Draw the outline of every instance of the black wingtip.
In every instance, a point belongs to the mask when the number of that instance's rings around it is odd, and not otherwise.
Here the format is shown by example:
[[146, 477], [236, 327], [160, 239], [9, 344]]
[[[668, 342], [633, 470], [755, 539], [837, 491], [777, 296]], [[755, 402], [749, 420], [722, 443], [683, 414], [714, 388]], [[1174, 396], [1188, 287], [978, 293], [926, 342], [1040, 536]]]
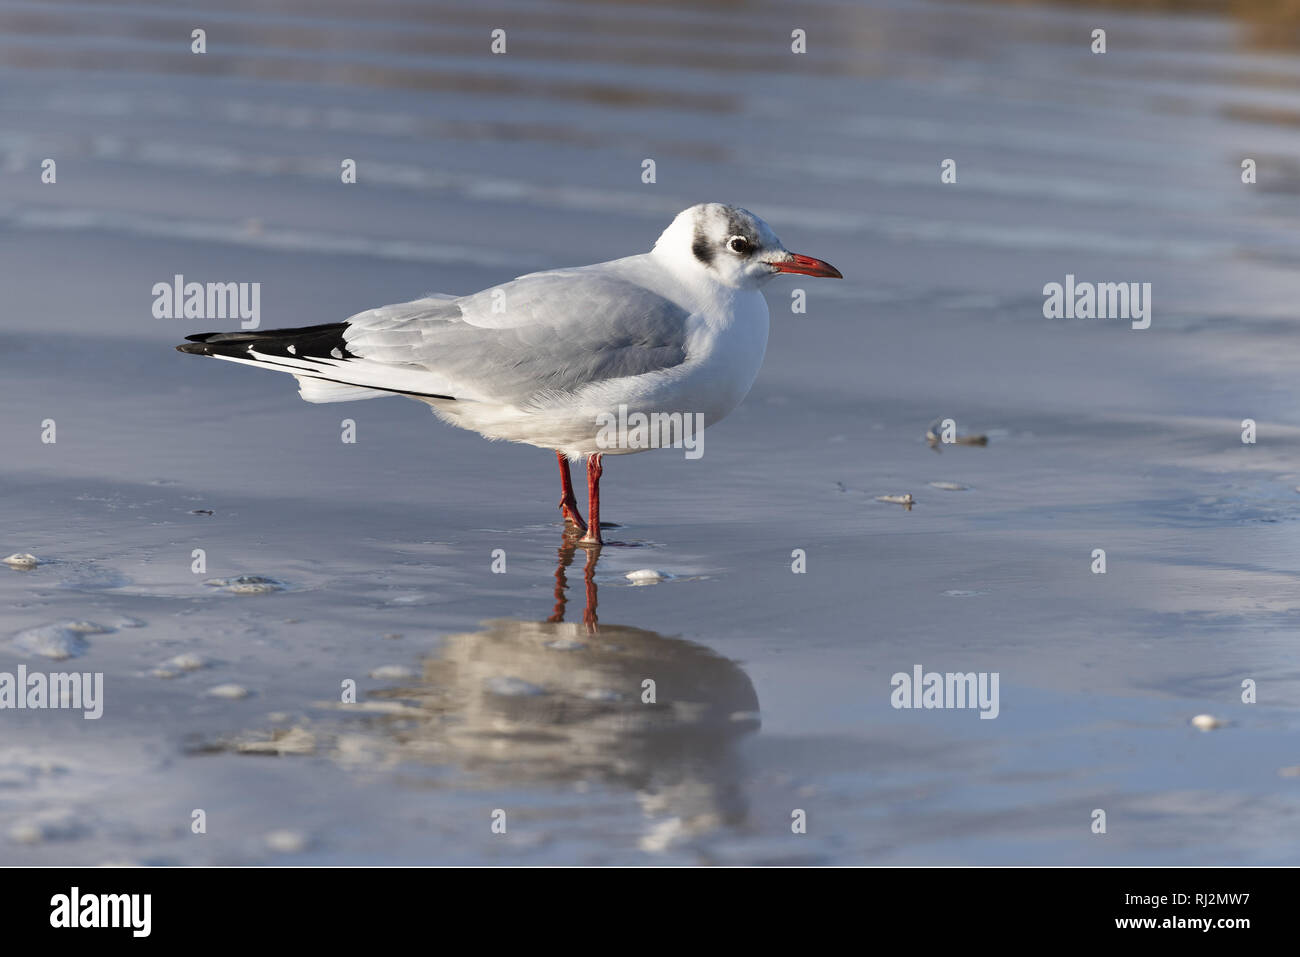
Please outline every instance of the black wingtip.
[[346, 327], [345, 323], [331, 323], [307, 327], [266, 330], [236, 330], [224, 332], [208, 332], [186, 336], [186, 342], [175, 347], [180, 352], [207, 356], [247, 358], [250, 348], [256, 347], [258, 359], [268, 356], [296, 356], [300, 358], [327, 357], [333, 359], [352, 358], [343, 334]]
[[215, 336], [221, 334], [208, 332], [186, 336], [186, 342], [175, 347], [177, 351], [190, 354], [203, 355], [212, 355], [212, 348], [206, 344]]

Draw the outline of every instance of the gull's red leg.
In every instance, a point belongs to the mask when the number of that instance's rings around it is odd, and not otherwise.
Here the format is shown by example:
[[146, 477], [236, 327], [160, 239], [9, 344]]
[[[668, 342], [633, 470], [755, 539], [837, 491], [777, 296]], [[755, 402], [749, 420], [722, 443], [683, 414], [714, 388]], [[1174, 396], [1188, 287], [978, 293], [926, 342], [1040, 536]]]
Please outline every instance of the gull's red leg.
[[556, 451], [562, 479], [562, 499], [559, 505], [565, 520], [575, 525], [580, 532], [587, 532], [587, 526], [580, 515], [572, 483], [569, 462], [562, 452]]
[[599, 515], [599, 483], [603, 470], [601, 462], [602, 454], [597, 453], [589, 456], [587, 462], [587, 466], [589, 497], [589, 520], [585, 535], [580, 539], [579, 544], [598, 546], [602, 544]]

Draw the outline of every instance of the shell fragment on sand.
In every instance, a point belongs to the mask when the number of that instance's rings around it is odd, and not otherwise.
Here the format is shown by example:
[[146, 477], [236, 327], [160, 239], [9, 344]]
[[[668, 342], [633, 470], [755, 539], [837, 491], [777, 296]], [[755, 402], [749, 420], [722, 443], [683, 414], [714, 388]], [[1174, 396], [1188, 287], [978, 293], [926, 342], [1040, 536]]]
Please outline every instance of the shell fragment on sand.
[[[989, 438], [987, 434], [952, 434], [946, 442], [944, 438], [944, 419], [937, 419], [928, 428], [925, 438], [930, 448], [940, 452], [942, 445], [987, 446]], [[948, 427], [955, 431], [955, 423]]]
[[407, 666], [399, 665], [383, 665], [375, 668], [369, 672], [369, 677], [378, 680], [396, 680], [409, 679], [415, 677], [415, 671]]
[[184, 673], [195, 671], [209, 667], [212, 663], [209, 659], [194, 653], [183, 653], [164, 662], [151, 673], [154, 677], [165, 678], [172, 678], [177, 677]]
[[671, 577], [668, 573], [661, 571], [647, 568], [628, 572], [625, 577], [634, 585], [642, 585], [655, 584], [664, 581]]
[[250, 739], [238, 741], [234, 745], [234, 749], [241, 753], [260, 754], [310, 754], [317, 749], [317, 740], [313, 733], [302, 727], [295, 727], [273, 732], [268, 739]]
[[227, 579], [217, 578], [205, 580], [202, 584], [209, 587], [218, 588], [230, 594], [247, 595], [267, 594], [284, 589], [284, 584], [273, 579], [252, 575], [245, 575]]
[[905, 509], [910, 511], [915, 502], [911, 493], [906, 493], [902, 494], [876, 496], [876, 501], [892, 504], [902, 505]]

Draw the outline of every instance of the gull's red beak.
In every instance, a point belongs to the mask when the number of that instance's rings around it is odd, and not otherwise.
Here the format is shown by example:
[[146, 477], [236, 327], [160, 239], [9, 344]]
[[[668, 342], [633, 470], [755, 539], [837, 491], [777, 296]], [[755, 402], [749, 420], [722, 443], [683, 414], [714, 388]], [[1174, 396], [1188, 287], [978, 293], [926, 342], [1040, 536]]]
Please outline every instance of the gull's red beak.
[[787, 260], [771, 261], [766, 263], [779, 272], [827, 278], [844, 278], [839, 270], [825, 261], [811, 257], [798, 254], [789, 254], [791, 258]]

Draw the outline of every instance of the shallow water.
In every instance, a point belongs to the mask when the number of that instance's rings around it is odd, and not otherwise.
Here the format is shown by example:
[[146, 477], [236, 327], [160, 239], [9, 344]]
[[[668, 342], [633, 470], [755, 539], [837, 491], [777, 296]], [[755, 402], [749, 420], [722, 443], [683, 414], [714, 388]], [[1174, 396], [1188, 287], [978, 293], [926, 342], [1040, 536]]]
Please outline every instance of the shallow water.
[[[33, 552], [44, 564], [0, 571], [0, 668], [104, 672], [104, 714], [0, 710], [0, 863], [1300, 863], [1290, 825], [1300, 807], [1297, 618], [1300, 416], [1291, 374], [1300, 169], [1300, 61], [1255, 47], [1245, 26], [1215, 19], [1001, 5], [720, 3], [691, 5], [312, 3], [117, 6], [0, 1], [0, 224], [4, 240], [2, 554]], [[790, 248], [833, 261], [846, 280], [772, 283], [772, 340], [758, 385], [692, 462], [676, 451], [606, 460], [604, 517], [620, 524], [596, 560], [563, 546], [552, 457], [449, 429], [411, 401], [308, 406], [284, 376], [176, 355], [170, 347], [212, 321], [153, 319], [151, 287], [180, 273], [195, 281], [261, 281], [263, 327], [309, 325], [432, 291], [465, 293], [527, 271], [642, 251], [677, 210], [702, 199], [741, 203], [767, 219]], [[1043, 319], [1043, 284], [1078, 279], [1153, 283], [1154, 319], [1144, 332], [1123, 322]], [[925, 670], [999, 673], [1000, 712], [893, 709], [890, 676]], [[926, 427], [945, 416], [989, 445], [928, 448]], [[207, 27], [209, 53], [187, 52], [192, 27]], [[244, 575], [271, 580], [266, 588], [208, 585]], [[359, 184], [339, 184], [341, 158], [358, 160]], [[1110, 53], [1087, 52], [1096, 25], [1108, 28]], [[494, 27], [508, 29], [508, 54], [487, 54]], [[939, 184], [939, 161], [957, 159], [958, 183]], [[1200, 712], [1227, 722], [1206, 734], [1188, 724]], [[1259, 184], [1239, 182], [1245, 156], [1259, 161]], [[788, 53], [793, 28], [807, 30], [809, 53]], [[44, 157], [58, 158], [57, 184], [38, 181]], [[807, 289], [808, 313], [790, 314], [791, 289]], [[655, 585], [628, 581], [641, 568], [669, 573]], [[1241, 419], [1258, 421], [1258, 443], [1241, 443]], [[341, 419], [356, 420], [358, 443], [340, 442]], [[657, 160], [657, 184], [639, 181], [645, 157]], [[1090, 573], [1095, 548], [1106, 549], [1107, 574]], [[339, 703], [345, 680], [357, 682], [357, 705]], [[911, 510], [876, 499], [911, 492]]]

